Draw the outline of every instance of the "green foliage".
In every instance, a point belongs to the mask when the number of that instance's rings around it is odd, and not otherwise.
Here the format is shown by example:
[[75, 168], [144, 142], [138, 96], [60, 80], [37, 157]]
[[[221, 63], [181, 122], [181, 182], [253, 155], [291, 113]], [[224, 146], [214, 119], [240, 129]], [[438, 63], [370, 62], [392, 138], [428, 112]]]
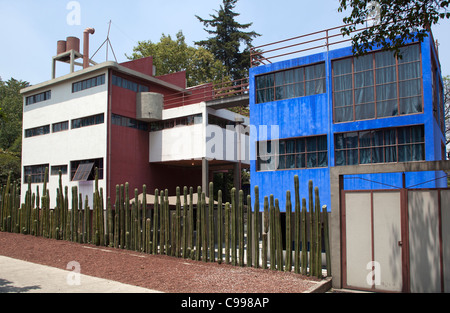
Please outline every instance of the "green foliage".
[[[353, 53], [357, 55], [362, 54], [371, 49], [379, 45], [386, 50], [393, 50], [396, 55], [400, 55], [400, 47], [411, 40], [423, 41], [424, 38], [428, 36], [427, 29], [438, 22], [442, 19], [450, 18], [450, 12], [447, 11], [450, 1], [445, 1], [411, 0], [407, 1], [401, 0], [379, 0], [375, 2], [366, 0], [340, 0], [339, 13], [349, 9], [349, 15], [343, 19], [344, 23], [351, 24], [341, 29], [342, 35], [352, 36]], [[367, 20], [374, 8], [367, 4], [373, 4], [376, 3], [377, 17], [379, 21], [369, 28], [353, 36], [350, 33], [356, 29], [358, 25], [365, 25]]]
[[[238, 0], [223, 0], [223, 4], [218, 11], [216, 10], [217, 15], [210, 14], [211, 19], [206, 19], [196, 16], [199, 21], [206, 27], [211, 27], [213, 30], [205, 28], [206, 33], [214, 36], [204, 40], [195, 42], [195, 44], [205, 48], [213, 54], [226, 67], [228, 75], [234, 80], [240, 79], [248, 76], [250, 53], [253, 39], [261, 35], [253, 31], [249, 32], [242, 31], [249, 28], [254, 23], [240, 24], [235, 20], [240, 14], [233, 11]], [[241, 44], [245, 44], [242, 50]]]
[[167, 36], [163, 34], [159, 42], [155, 43], [149, 41], [139, 41], [137, 46], [133, 48], [133, 54], [127, 57], [131, 60], [135, 60], [144, 57], [153, 56], [153, 63], [156, 68], [156, 76], [164, 75], [181, 71], [186, 71], [187, 85], [190, 87], [209, 82], [217, 82], [222, 80], [226, 75], [225, 67], [218, 61], [217, 61], [212, 53], [201, 47], [196, 48], [186, 45], [185, 38], [181, 30], [176, 35], [176, 39], [172, 39], [170, 35]]

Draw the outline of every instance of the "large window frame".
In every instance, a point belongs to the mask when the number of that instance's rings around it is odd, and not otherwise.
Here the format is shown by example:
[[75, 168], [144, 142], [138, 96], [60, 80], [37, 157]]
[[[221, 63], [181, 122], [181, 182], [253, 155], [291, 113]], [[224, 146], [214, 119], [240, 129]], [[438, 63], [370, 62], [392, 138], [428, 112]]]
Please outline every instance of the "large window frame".
[[350, 132], [336, 133], [334, 137], [335, 143], [335, 166], [358, 165], [364, 164], [408, 162], [421, 161], [425, 160], [425, 140], [424, 125], [415, 125], [411, 126], [378, 129]]
[[[103, 179], [104, 175], [104, 161], [102, 157], [97, 159], [90, 159], [74, 161], [70, 161], [70, 181], [91, 181], [95, 180], [95, 168], [98, 168], [98, 178], [99, 180]], [[81, 170], [83, 166], [87, 165], [93, 165], [89, 168], [89, 172], [82, 175], [83, 177], [80, 179], [76, 177], [77, 171], [79, 169]], [[78, 180], [74, 180], [75, 177]]]
[[[257, 142], [257, 172], [303, 169], [320, 168], [328, 167], [328, 148], [327, 135], [319, 135], [317, 136], [298, 137], [267, 141], [261, 141]], [[275, 142], [275, 146], [271, 144]]]
[[262, 103], [307, 96], [327, 93], [326, 92], [326, 72], [325, 61], [313, 64], [303, 66], [256, 76], [255, 81], [256, 96], [255, 103]]
[[71, 120], [71, 129], [75, 129], [96, 125], [103, 124], [104, 122], [104, 113], [94, 115], [80, 118]]
[[50, 168], [49, 167], [49, 164], [39, 164], [41, 165], [36, 165], [24, 166], [24, 170], [23, 171], [24, 175], [23, 182], [24, 184], [28, 182], [28, 177], [31, 176], [31, 183], [43, 183], [45, 179], [47, 182], [49, 178], [48, 176], [49, 174], [47, 170], [47, 176], [45, 175], [46, 169]]
[[420, 114], [424, 112], [423, 87], [422, 54], [420, 44], [415, 43], [401, 48], [402, 59], [395, 57], [393, 51], [375, 51], [360, 57], [350, 57], [332, 60], [333, 119], [333, 123], [342, 123], [363, 120], [384, 118], [403, 115]]
[[80, 92], [81, 91], [99, 86], [105, 84], [106, 77], [105, 74], [103, 74], [98, 76], [87, 79], [73, 83], [72, 86], [72, 93]]

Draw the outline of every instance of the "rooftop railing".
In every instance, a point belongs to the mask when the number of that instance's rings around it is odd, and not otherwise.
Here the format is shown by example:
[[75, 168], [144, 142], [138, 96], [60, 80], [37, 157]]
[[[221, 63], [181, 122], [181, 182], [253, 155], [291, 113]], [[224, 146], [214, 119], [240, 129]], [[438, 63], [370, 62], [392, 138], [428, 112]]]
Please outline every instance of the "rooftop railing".
[[[304, 52], [309, 52], [316, 50], [329, 51], [330, 47], [333, 46], [349, 42], [352, 40], [351, 36], [344, 36], [341, 32], [342, 27], [351, 26], [350, 24], [340, 26], [331, 28], [278, 41], [251, 48], [251, 67], [272, 63], [273, 59], [279, 58], [296, 54], [300, 54]], [[369, 28], [363, 26], [351, 32], [355, 33], [363, 31]]]
[[193, 87], [187, 89], [188, 92], [181, 92], [170, 95], [164, 97], [164, 109], [173, 108], [197, 103], [236, 96], [248, 94], [249, 90], [249, 82], [247, 77], [239, 80], [221, 82], [219, 83], [209, 83]]

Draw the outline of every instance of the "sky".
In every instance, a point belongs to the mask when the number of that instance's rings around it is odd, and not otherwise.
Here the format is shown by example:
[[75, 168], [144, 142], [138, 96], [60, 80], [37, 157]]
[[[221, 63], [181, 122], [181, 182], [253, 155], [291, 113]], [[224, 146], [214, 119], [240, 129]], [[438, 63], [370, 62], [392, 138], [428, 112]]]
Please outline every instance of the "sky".
[[[86, 27], [96, 28], [95, 34], [90, 36], [90, 55], [97, 51], [107, 38], [109, 23], [111, 21], [109, 38], [118, 63], [127, 61], [126, 54], [131, 55], [134, 47], [141, 41], [150, 40], [157, 43], [163, 34], [175, 37], [176, 33], [181, 30], [185, 36], [187, 45], [195, 46], [193, 42], [209, 38], [202, 23], [198, 21], [195, 15], [206, 18], [220, 8], [223, 0], [131, 0], [127, 1], [81, 0], [76, 1], [62, 0], [0, 0], [0, 76], [3, 81], [13, 78], [35, 84], [51, 79], [52, 57], [56, 55], [57, 40], [64, 40], [70, 35], [81, 39], [80, 47], [82, 51], [83, 32]], [[235, 19], [241, 23], [253, 23], [250, 29], [262, 35], [253, 41], [254, 46], [260, 45], [342, 25], [345, 14], [338, 12], [339, 0], [239, 0], [234, 11], [241, 14]], [[450, 52], [450, 20], [445, 20], [432, 28], [434, 37], [439, 41], [440, 58], [443, 76], [450, 75], [450, 58], [445, 58]], [[92, 59], [98, 63], [106, 61], [106, 44]], [[69, 73], [68, 65], [57, 62], [57, 76]], [[110, 48], [108, 60], [115, 61]]]

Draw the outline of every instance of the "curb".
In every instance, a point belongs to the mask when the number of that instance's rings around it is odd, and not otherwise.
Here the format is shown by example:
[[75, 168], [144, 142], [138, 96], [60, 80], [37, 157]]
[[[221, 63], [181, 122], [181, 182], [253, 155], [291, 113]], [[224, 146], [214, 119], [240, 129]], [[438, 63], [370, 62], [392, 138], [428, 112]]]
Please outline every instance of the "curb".
[[325, 293], [331, 289], [332, 287], [332, 277], [328, 277], [323, 280], [319, 282], [315, 286], [311, 287], [303, 293]]

